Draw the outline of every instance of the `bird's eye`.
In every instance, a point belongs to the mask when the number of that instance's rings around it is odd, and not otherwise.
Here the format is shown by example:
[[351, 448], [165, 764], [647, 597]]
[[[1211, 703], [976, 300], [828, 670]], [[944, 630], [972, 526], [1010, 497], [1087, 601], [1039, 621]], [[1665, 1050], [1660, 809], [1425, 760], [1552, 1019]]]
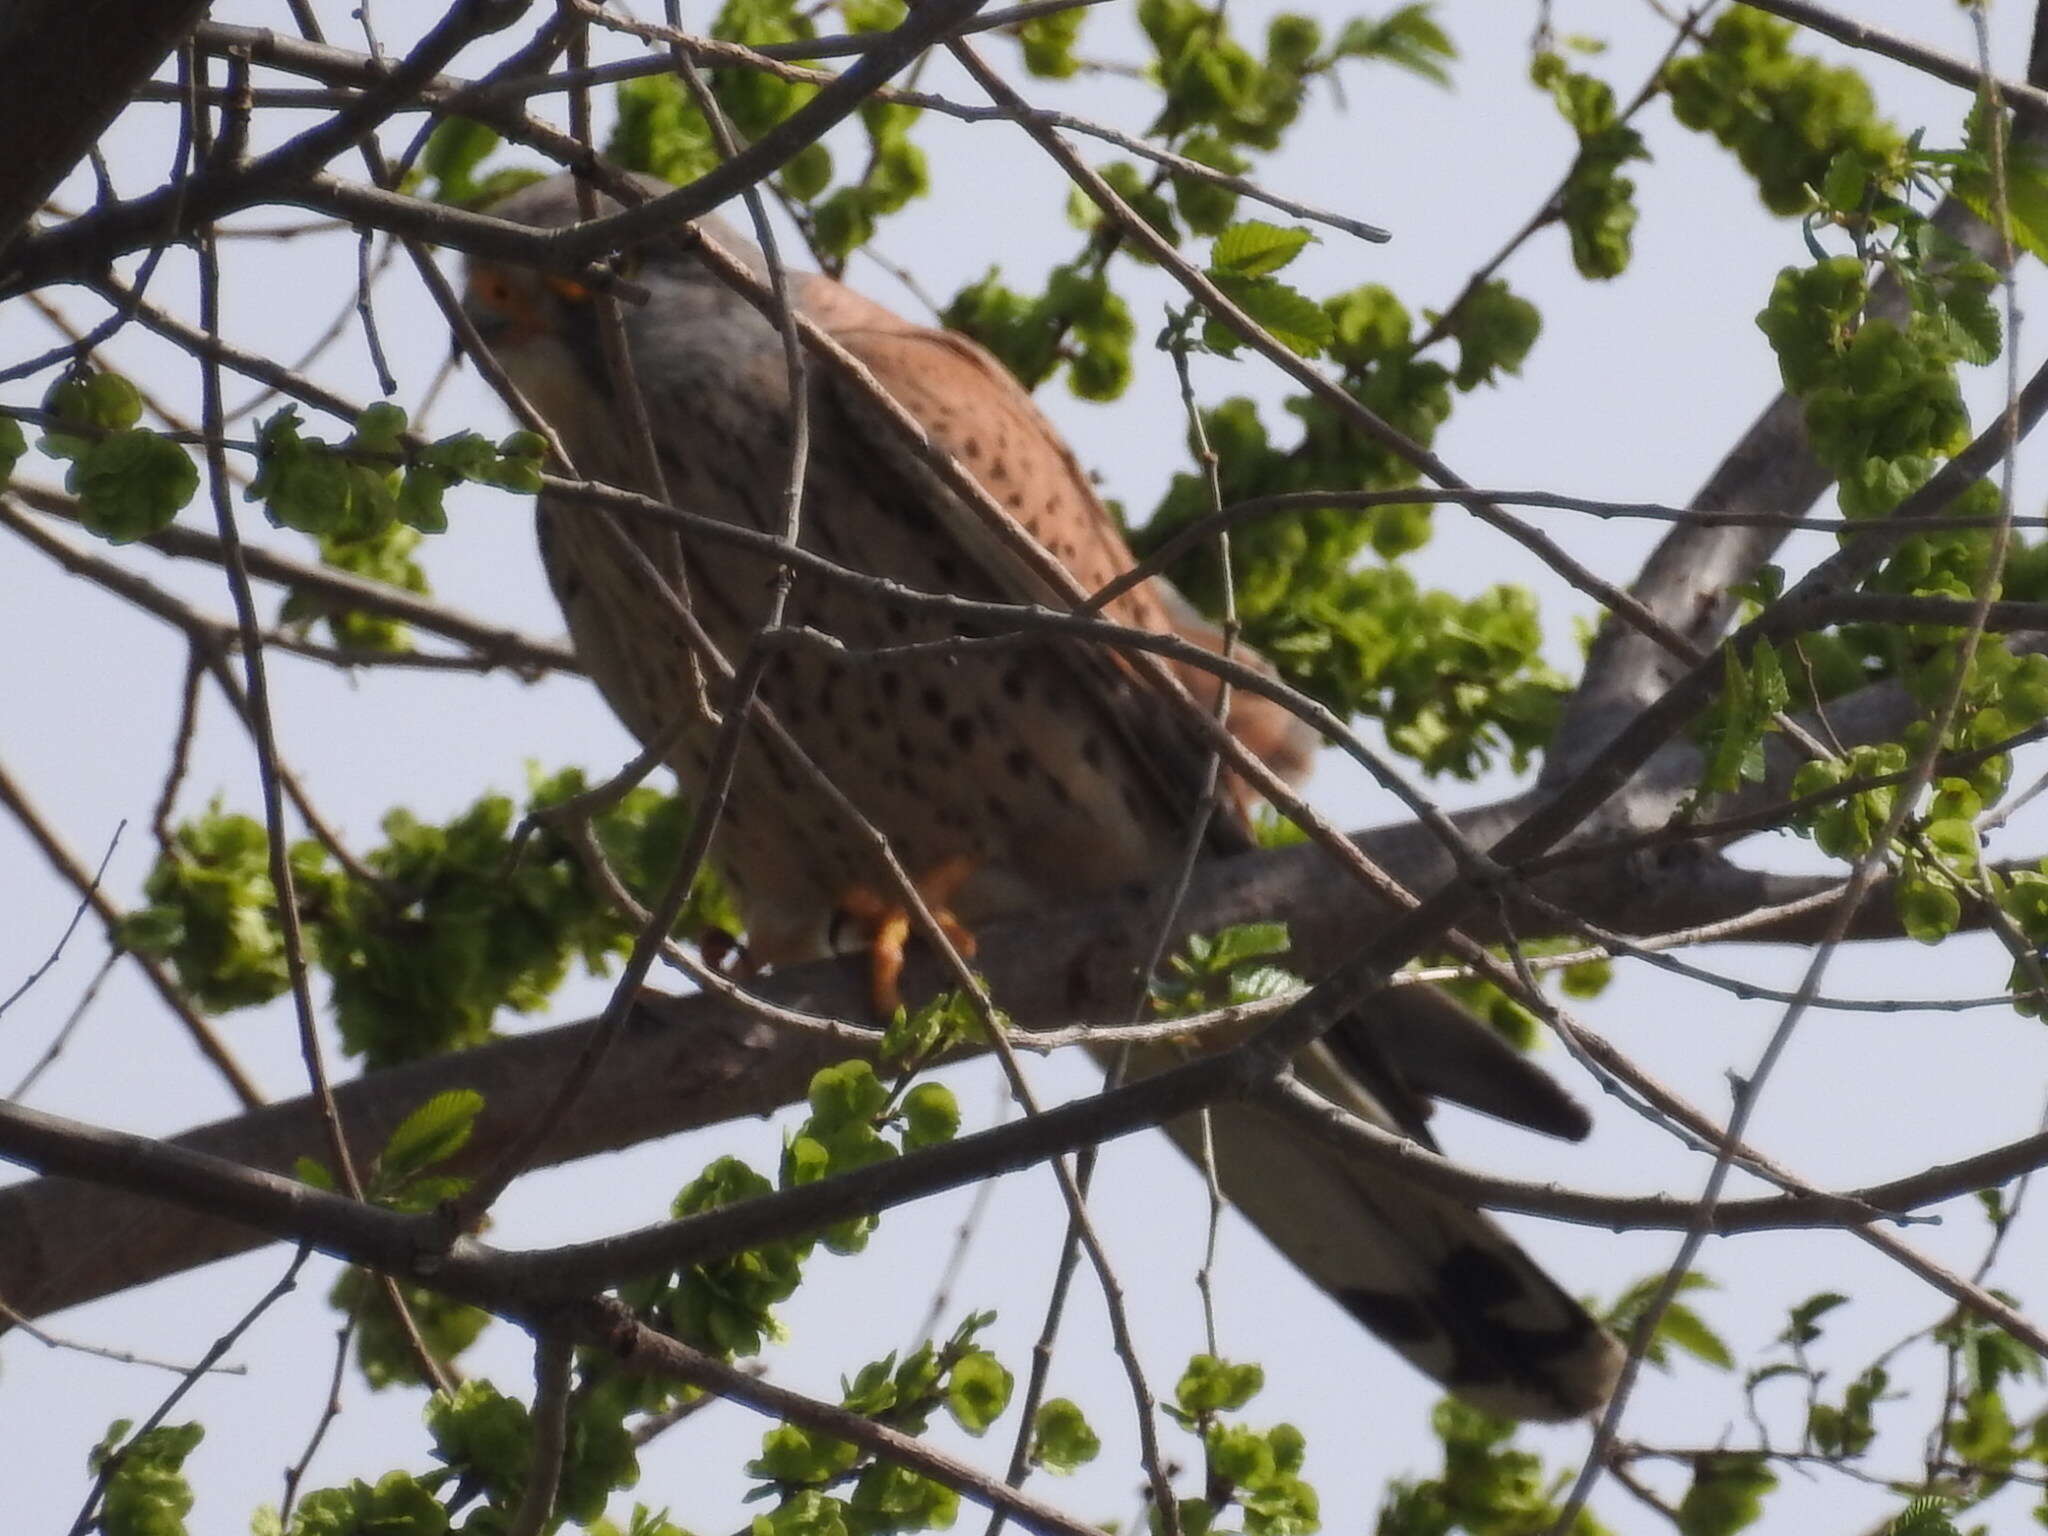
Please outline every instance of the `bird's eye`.
[[518, 297], [511, 279], [507, 274], [490, 268], [473, 269], [468, 285], [471, 293], [483, 307], [502, 313], [511, 313], [518, 306]]

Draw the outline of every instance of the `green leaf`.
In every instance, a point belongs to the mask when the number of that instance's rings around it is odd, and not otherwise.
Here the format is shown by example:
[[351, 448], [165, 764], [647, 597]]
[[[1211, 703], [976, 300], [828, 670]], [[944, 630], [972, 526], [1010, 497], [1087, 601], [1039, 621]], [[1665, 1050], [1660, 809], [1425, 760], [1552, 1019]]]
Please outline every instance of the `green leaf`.
[[1762, 737], [1776, 728], [1773, 717], [1790, 703], [1790, 689], [1776, 651], [1768, 641], [1759, 641], [1746, 668], [1732, 650], [1724, 654], [1724, 690], [1716, 705], [1702, 716], [1700, 734], [1707, 754], [1701, 777], [1701, 791], [1708, 793], [1732, 793], [1743, 781], [1760, 782], [1767, 768]]
[[244, 815], [223, 813], [217, 802], [202, 816], [179, 825], [145, 881], [143, 890], [150, 904], [122, 925], [123, 942], [170, 963], [182, 985], [206, 1008], [218, 1011], [261, 1004], [283, 994], [289, 983], [282, 938], [275, 920], [276, 894], [270, 875], [268, 836], [262, 824]]
[[[1669, 1368], [1671, 1348], [1679, 1349], [1718, 1369], [1731, 1369], [1734, 1361], [1726, 1345], [1691, 1307], [1675, 1299], [1665, 1307], [1645, 1352], [1645, 1358], [1658, 1367]], [[1610, 1330], [1625, 1338], [1635, 1334], [1650, 1303], [1663, 1287], [1665, 1275], [1658, 1273], [1643, 1277], [1625, 1290], [1608, 1309], [1604, 1319]], [[1714, 1281], [1698, 1271], [1688, 1271], [1680, 1278], [1674, 1297], [1717, 1288]]]
[[885, 1533], [950, 1528], [958, 1517], [959, 1497], [951, 1488], [894, 1463], [877, 1460], [861, 1473], [849, 1503], [849, 1525], [861, 1536], [881, 1536]]
[[[1314, 357], [1327, 347], [1335, 333], [1333, 321], [1323, 307], [1295, 289], [1272, 278], [1248, 278], [1232, 273], [1215, 273], [1216, 286], [1254, 322], [1282, 344], [1303, 357]], [[1235, 332], [1212, 318], [1205, 323], [1204, 344], [1225, 355], [1233, 355], [1239, 342]]]
[[1256, 1363], [1237, 1365], [1204, 1353], [1193, 1356], [1176, 1386], [1176, 1402], [1183, 1413], [1193, 1416], [1236, 1411], [1242, 1408], [1262, 1389], [1264, 1382], [1263, 1368]]
[[847, 1506], [841, 1501], [808, 1488], [789, 1496], [771, 1513], [754, 1517], [751, 1526], [752, 1536], [848, 1536], [848, 1525], [845, 1518]]
[[449, 1527], [447, 1513], [430, 1488], [409, 1473], [392, 1470], [372, 1486], [358, 1479], [345, 1488], [315, 1490], [305, 1495], [294, 1510], [290, 1536], [434, 1536], [443, 1536]]
[[[2048, 259], [2048, 166], [2035, 148], [2014, 139], [2008, 117], [2004, 161], [2006, 180], [2003, 199], [2011, 234], [2017, 243], [2038, 259]], [[1987, 118], [1981, 103], [1969, 115], [1969, 142], [1975, 153], [1957, 166], [1951, 184], [1957, 199], [1988, 225], [1995, 225], [1998, 200], [1991, 171]]]
[[1578, 1000], [1589, 1000], [1601, 996], [1613, 980], [1614, 966], [1611, 960], [1587, 960], [1567, 966], [1559, 973], [1560, 989], [1565, 996]]
[[1212, 250], [1209, 270], [1212, 276], [1225, 274], [1250, 278], [1270, 276], [1288, 266], [1315, 237], [1309, 229], [1298, 227], [1284, 227], [1261, 221], [1246, 221], [1229, 226], [1217, 236]]
[[1733, 153], [1755, 181], [1763, 202], [1774, 214], [1804, 213], [1844, 151], [1854, 149], [1866, 165], [1886, 165], [1902, 148], [1901, 135], [1878, 115], [1869, 89], [1857, 73], [1792, 51], [1794, 26], [1746, 7], [1732, 7], [1720, 13], [1697, 52], [1668, 64], [1662, 78], [1675, 116], [1685, 127], [1710, 134]]
[[[411, 1332], [400, 1327], [375, 1276], [353, 1266], [341, 1272], [328, 1297], [334, 1308], [356, 1320], [357, 1363], [372, 1390], [425, 1384]], [[400, 1282], [399, 1290], [419, 1336], [437, 1360], [451, 1361], [476, 1342], [490, 1322], [490, 1314], [414, 1282]]]
[[900, 24], [907, 12], [903, 0], [840, 0], [839, 10], [849, 32], [866, 33], [891, 30]]
[[443, 475], [431, 469], [416, 466], [403, 473], [394, 509], [398, 520], [406, 526], [424, 534], [438, 534], [446, 531], [448, 524], [442, 499], [449, 482]]
[[475, 1477], [497, 1493], [511, 1493], [523, 1486], [532, 1432], [527, 1406], [503, 1394], [488, 1381], [474, 1379], [464, 1382], [451, 1393], [434, 1393], [424, 1411], [424, 1420], [438, 1454], [447, 1464]]
[[977, 1349], [965, 1353], [953, 1366], [947, 1381], [946, 1406], [953, 1418], [971, 1434], [979, 1435], [985, 1432], [1008, 1406], [1014, 1383], [1011, 1373], [989, 1351]]
[[1032, 1462], [1058, 1475], [1066, 1475], [1095, 1459], [1101, 1448], [1100, 1440], [1077, 1405], [1068, 1398], [1051, 1398], [1042, 1403], [1034, 1420], [1030, 1457]]
[[852, 1412], [871, 1417], [879, 1415], [896, 1406], [899, 1396], [893, 1373], [896, 1368], [896, 1358], [893, 1352], [888, 1356], [865, 1365], [850, 1384], [842, 1378], [841, 1405]]
[[0, 415], [0, 482], [11, 476], [18, 461], [27, 452], [27, 442], [21, 423], [13, 417]]
[[496, 129], [462, 117], [448, 117], [436, 124], [420, 156], [420, 168], [437, 182], [430, 195], [438, 202], [468, 207], [482, 200], [475, 172], [502, 140]]
[[794, 1485], [826, 1483], [852, 1468], [861, 1456], [858, 1446], [793, 1424], [782, 1424], [764, 1434], [761, 1455], [745, 1467], [750, 1475], [776, 1483]]
[[798, 202], [811, 202], [820, 196], [829, 185], [833, 172], [833, 161], [829, 150], [824, 144], [814, 143], [806, 146], [788, 161], [778, 174], [778, 182], [783, 191]]
[[263, 504], [266, 512], [277, 524], [310, 533], [356, 538], [372, 533], [388, 519], [395, 476], [352, 463], [334, 453], [331, 445], [302, 436], [297, 406], [285, 406], [258, 428], [258, 472], [245, 494]]
[[605, 146], [608, 157], [627, 169], [653, 175], [679, 185], [699, 177], [719, 162], [718, 150], [707, 122], [678, 79], [671, 75], [649, 75], [620, 83], [615, 98], [617, 118]]
[[[139, 422], [143, 407], [140, 393], [124, 376], [85, 368], [61, 377], [46, 394], [43, 409], [65, 423], [93, 427], [107, 432], [131, 429]], [[58, 457], [74, 457], [70, 449], [45, 446]]]
[[912, 1088], [903, 1101], [902, 1107], [905, 1123], [902, 1144], [905, 1152], [950, 1141], [957, 1135], [960, 1123], [960, 1112], [956, 1098], [950, 1089], [939, 1083], [924, 1083]]
[[[46, 394], [43, 408], [66, 426], [87, 430], [45, 432], [38, 444], [46, 454], [70, 461], [65, 487], [81, 501], [81, 520], [90, 531], [121, 544], [161, 531], [191, 499], [198, 485], [198, 470], [186, 450], [162, 436], [135, 426], [142, 413], [141, 395], [129, 381], [117, 374], [81, 369], [59, 377]], [[19, 444], [22, 435], [17, 424], [9, 441]], [[15, 447], [8, 468], [21, 452]]]
[[1541, 330], [1541, 317], [1535, 306], [1515, 295], [1503, 281], [1491, 280], [1474, 291], [1451, 317], [1449, 333], [1461, 349], [1454, 382], [1459, 390], [1470, 390], [1482, 383], [1494, 383], [1499, 373], [1516, 374]]
[[[1176, 172], [1170, 178], [1175, 207], [1188, 228], [1197, 235], [1220, 235], [1232, 221], [1240, 200], [1238, 193], [1209, 179]], [[1183, 157], [1227, 174], [1240, 175], [1251, 168], [1251, 160], [1238, 153], [1220, 133], [1200, 132], [1191, 135], [1178, 148]], [[1082, 15], [1079, 10], [1067, 14]]]
[[1079, 70], [1081, 62], [1075, 51], [1088, 13], [1086, 9], [1077, 7], [1028, 19], [1014, 27], [1027, 72], [1042, 78], [1070, 78]]
[[1776, 1488], [1778, 1479], [1760, 1456], [1713, 1454], [1695, 1460], [1693, 1481], [1679, 1506], [1675, 1523], [1682, 1536], [1729, 1536], [1754, 1524], [1762, 1515], [1764, 1497]]
[[471, 1089], [454, 1089], [435, 1095], [407, 1115], [388, 1140], [379, 1159], [379, 1171], [386, 1179], [397, 1183], [452, 1156], [467, 1143], [484, 1104], [483, 1096]]
[[1446, 89], [1452, 83], [1444, 64], [1458, 57], [1454, 44], [1433, 18], [1433, 7], [1426, 3], [1409, 3], [1376, 20], [1356, 16], [1341, 28], [1332, 46], [1332, 57], [1371, 60], [1393, 65]]
[[1788, 1324], [1779, 1337], [1780, 1342], [1802, 1347], [1818, 1340], [1822, 1331], [1818, 1325], [1821, 1318], [1850, 1301], [1846, 1294], [1831, 1291], [1816, 1294], [1795, 1305], [1788, 1314]]
[[205, 1436], [200, 1424], [162, 1424], [116, 1446], [127, 1434], [127, 1421], [119, 1421], [91, 1454], [90, 1463], [96, 1472], [112, 1462], [114, 1468], [104, 1490], [98, 1528], [106, 1536], [186, 1536], [184, 1517], [192, 1509], [193, 1493], [181, 1470], [186, 1458]]
[[144, 538], [167, 527], [191, 500], [200, 482], [197, 467], [185, 448], [153, 432], [137, 428], [114, 432], [91, 443], [67, 471], [66, 486], [80, 500], [81, 522], [93, 532], [119, 545]]
[[893, 1067], [915, 1066], [961, 1043], [981, 1039], [982, 1029], [975, 1003], [964, 991], [951, 990], [912, 1010], [905, 1010], [888, 1024], [879, 1050], [882, 1059]]
[[[812, 1245], [807, 1239], [768, 1244], [694, 1267], [680, 1276], [668, 1308], [671, 1324], [689, 1342], [728, 1356], [758, 1354], [765, 1338], [779, 1335], [772, 1308], [792, 1294], [802, 1277], [802, 1264]], [[679, 1218], [770, 1193], [772, 1185], [737, 1157], [719, 1157], [677, 1195], [670, 1211]]]
[[851, 1125], [868, 1126], [888, 1103], [888, 1089], [878, 1078], [871, 1063], [855, 1060], [818, 1070], [810, 1082], [808, 1097], [813, 1123], [821, 1130], [830, 1130]]
[[1888, 1384], [1888, 1376], [1883, 1367], [1872, 1365], [1850, 1383], [1839, 1406], [1824, 1402], [1813, 1402], [1808, 1411], [1807, 1433], [1815, 1446], [1823, 1455], [1845, 1457], [1861, 1455], [1871, 1444], [1875, 1436], [1873, 1413]]
[[1942, 875], [1928, 873], [1920, 859], [1909, 857], [1902, 861], [1900, 874], [1894, 888], [1896, 910], [1906, 934], [1921, 943], [1934, 945], [1957, 930], [1962, 916], [1961, 900], [1951, 881]]
[[1961, 1536], [1951, 1517], [1951, 1507], [1947, 1501], [1937, 1497], [1915, 1499], [1896, 1519], [1886, 1526], [1883, 1536]]
[[1681, 1303], [1672, 1302], [1659, 1320], [1657, 1338], [1676, 1347], [1718, 1370], [1732, 1371], [1735, 1361], [1724, 1340], [1707, 1325], [1696, 1312]]
[[1291, 937], [1287, 923], [1281, 921], [1266, 921], [1232, 925], [1215, 934], [1209, 945], [1206, 962], [1211, 974], [1221, 974], [1250, 961], [1284, 955], [1291, 949]]

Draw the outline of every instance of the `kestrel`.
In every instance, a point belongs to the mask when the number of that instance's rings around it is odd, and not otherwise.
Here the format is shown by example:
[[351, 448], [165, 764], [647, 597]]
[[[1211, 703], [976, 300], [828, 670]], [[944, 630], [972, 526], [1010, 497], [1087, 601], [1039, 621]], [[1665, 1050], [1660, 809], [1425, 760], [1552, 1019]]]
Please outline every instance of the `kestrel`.
[[[746, 917], [748, 955], [766, 965], [826, 955], [852, 922], [871, 939], [877, 992], [887, 1002], [906, 925], [871, 844], [790, 745], [879, 831], [951, 933], [1166, 875], [1182, 857], [1205, 779], [1206, 753], [1162, 695], [1101, 647], [1046, 637], [993, 649], [899, 648], [975, 633], [950, 617], [800, 571], [783, 620], [837, 638], [847, 650], [784, 649], [761, 676], [759, 697], [785, 735], [749, 730], [712, 850]], [[1486, 1215], [1330, 1151], [1254, 1107], [1228, 1104], [1211, 1111], [1218, 1177], [1228, 1197], [1306, 1274], [1384, 1341], [1469, 1403], [1501, 1416], [1558, 1420], [1587, 1413], [1607, 1399], [1622, 1360], [1621, 1348]], [[581, 285], [500, 264], [470, 263], [466, 305], [501, 367], [552, 426], [583, 477], [655, 493], [687, 512], [781, 535], [793, 420], [781, 335], [681, 242], [656, 239], [624, 258], [649, 299], [620, 308], [664, 483], [648, 487], [602, 352], [598, 315]], [[580, 658], [626, 726], [643, 742], [661, 741], [686, 795], [705, 784], [724, 687], [690, 630], [736, 664], [768, 614], [778, 566], [773, 557], [636, 518], [615, 524], [543, 494], [536, 512], [542, 555]], [[792, 303], [858, 361], [903, 409], [1089, 591], [1133, 564], [1118, 528], [1052, 425], [993, 357], [962, 336], [913, 324], [821, 274], [790, 274]], [[1012, 603], [1042, 596], [871, 399], [815, 363], [809, 370], [809, 444], [800, 545], [842, 567], [925, 593]], [[1297, 1063], [1302, 1079], [1355, 1114], [1429, 1144], [1425, 1105], [1371, 1037], [1343, 1030]], [[1314, 738], [1270, 701], [1238, 693], [1228, 724], [1252, 750], [1288, 779], [1304, 773]], [[1544, 1083], [1533, 1108], [1504, 1112], [1547, 1130], [1584, 1134], [1584, 1114], [1483, 1031], [1472, 1031], [1475, 1075]], [[1137, 586], [1106, 610], [1115, 622], [1217, 648], [1221, 637], [1156, 579]], [[518, 191], [490, 212], [544, 228], [578, 221], [574, 182], [565, 174]], [[1250, 846], [1242, 806], [1225, 796], [1209, 838], [1218, 853]], [[760, 253], [719, 220], [698, 224], [711, 241], [765, 273]], [[1213, 702], [1214, 679], [1189, 667], [1182, 680]]]

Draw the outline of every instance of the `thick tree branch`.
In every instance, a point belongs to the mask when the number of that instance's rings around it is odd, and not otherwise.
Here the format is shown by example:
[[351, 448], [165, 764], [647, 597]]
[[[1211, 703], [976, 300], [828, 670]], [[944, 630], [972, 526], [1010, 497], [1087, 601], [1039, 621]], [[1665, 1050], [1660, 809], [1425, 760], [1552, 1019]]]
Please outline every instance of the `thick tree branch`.
[[10, 147], [0, 174], [0, 253], [6, 248], [174, 47], [206, 13], [206, 0], [20, 0], [0, 10], [0, 59], [6, 60], [7, 88], [0, 92], [0, 142]]
[[[718, 997], [673, 998], [645, 993], [581, 1103], [537, 1153], [537, 1164], [550, 1165], [728, 1119], [764, 1114], [800, 1097], [814, 1072], [851, 1054], [845, 1041], [767, 1024], [740, 1004]], [[35, 1316], [242, 1251], [262, 1241], [251, 1229], [54, 1178], [0, 1190], [0, 1294], [25, 1315]], [[1158, 915], [1149, 892], [1133, 890], [1111, 904], [985, 929], [979, 965], [1012, 1017], [1027, 1028], [1123, 1020], [1135, 972], [1153, 943]], [[465, 1086], [483, 1094], [487, 1107], [457, 1169], [486, 1166], [540, 1110], [583, 1045], [589, 1025], [579, 1024], [519, 1036], [340, 1084], [335, 1093], [352, 1144], [379, 1147], [407, 1113], [438, 1092]], [[1206, 932], [1246, 921], [1286, 919], [1294, 944], [1288, 963], [1314, 976], [1355, 951], [1358, 933], [1384, 919], [1354, 882], [1314, 848], [1296, 847], [1200, 865], [1189, 891], [1179, 931]], [[1786, 877], [1755, 874], [1676, 850], [1648, 863], [1626, 861], [1561, 872], [1539, 885], [1548, 900], [1615, 930], [1640, 934], [1747, 914], [1785, 895]], [[1494, 1037], [1431, 1005], [1426, 989], [1401, 987], [1377, 1004], [1376, 1030], [1422, 1091], [1473, 1102], [1473, 1053], [1500, 1048]], [[182, 1147], [281, 1173], [320, 1148], [318, 1120], [303, 1100], [197, 1129], [175, 1140]], [[851, 962], [822, 962], [764, 978], [757, 991], [777, 1005], [827, 1017], [859, 1017], [865, 1005], [865, 974]], [[1425, 829], [1406, 823], [1360, 836], [1373, 857], [1414, 889], [1427, 889], [1453, 874], [1441, 845]], [[1460, 828], [1477, 842], [1492, 842], [1537, 802], [1529, 797], [1461, 814]], [[937, 965], [920, 956], [907, 978], [915, 996], [944, 983]], [[1896, 923], [1873, 901], [1869, 936], [1896, 937]], [[1763, 937], [1798, 942], [1807, 936], [1795, 926]], [[1500, 937], [1482, 923], [1476, 937]]]

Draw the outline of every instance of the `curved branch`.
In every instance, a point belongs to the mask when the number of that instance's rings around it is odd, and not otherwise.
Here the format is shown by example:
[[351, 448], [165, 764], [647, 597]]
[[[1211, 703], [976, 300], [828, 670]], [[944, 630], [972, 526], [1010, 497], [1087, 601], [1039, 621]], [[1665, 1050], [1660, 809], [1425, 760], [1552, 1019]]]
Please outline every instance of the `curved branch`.
[[[553, 1165], [725, 1120], [764, 1114], [801, 1097], [815, 1071], [853, 1054], [844, 1040], [775, 1026], [725, 996], [669, 997], [644, 993], [582, 1102], [538, 1152], [535, 1165]], [[264, 1239], [252, 1228], [56, 1178], [0, 1190], [0, 1296], [33, 1317], [249, 1249]], [[1156, 939], [1157, 908], [1150, 892], [1134, 888], [1109, 904], [984, 929], [978, 965], [1023, 1029], [1124, 1020], [1133, 977]], [[509, 1038], [466, 1052], [433, 1058], [338, 1085], [337, 1104], [352, 1143], [379, 1147], [409, 1111], [437, 1093], [460, 1087], [478, 1090], [488, 1105], [453, 1172], [485, 1167], [544, 1106], [561, 1075], [584, 1048], [587, 1021]], [[1177, 930], [1182, 934], [1277, 918], [1289, 923], [1292, 968], [1317, 976], [1357, 951], [1357, 935], [1386, 917], [1345, 873], [1313, 847], [1293, 847], [1198, 865]], [[1556, 873], [1537, 884], [1548, 900], [1619, 931], [1637, 934], [1741, 915], [1782, 896], [1786, 879], [1690, 856], [1646, 866], [1628, 858]], [[1496, 1036], [1435, 1005], [1428, 989], [1401, 987], [1375, 1004], [1377, 1027], [1420, 1091], [1484, 1106], [1486, 1052], [1503, 1050]], [[320, 1148], [318, 1122], [303, 1099], [193, 1130], [171, 1144], [280, 1174]], [[789, 969], [758, 982], [757, 993], [779, 1006], [826, 1017], [859, 1017], [866, 1005], [866, 978], [857, 963], [833, 960]], [[1406, 823], [1359, 834], [1357, 840], [1411, 889], [1429, 890], [1454, 874], [1443, 848], [1428, 830]], [[1526, 796], [1460, 814], [1459, 827], [1476, 842], [1493, 842], [1541, 800]], [[913, 996], [945, 984], [937, 963], [917, 955], [905, 980]], [[1869, 937], [1897, 936], [1882, 903], [1874, 902]], [[1797, 926], [1750, 937], [1802, 942]], [[1476, 938], [1500, 936], [1475, 922]]]

